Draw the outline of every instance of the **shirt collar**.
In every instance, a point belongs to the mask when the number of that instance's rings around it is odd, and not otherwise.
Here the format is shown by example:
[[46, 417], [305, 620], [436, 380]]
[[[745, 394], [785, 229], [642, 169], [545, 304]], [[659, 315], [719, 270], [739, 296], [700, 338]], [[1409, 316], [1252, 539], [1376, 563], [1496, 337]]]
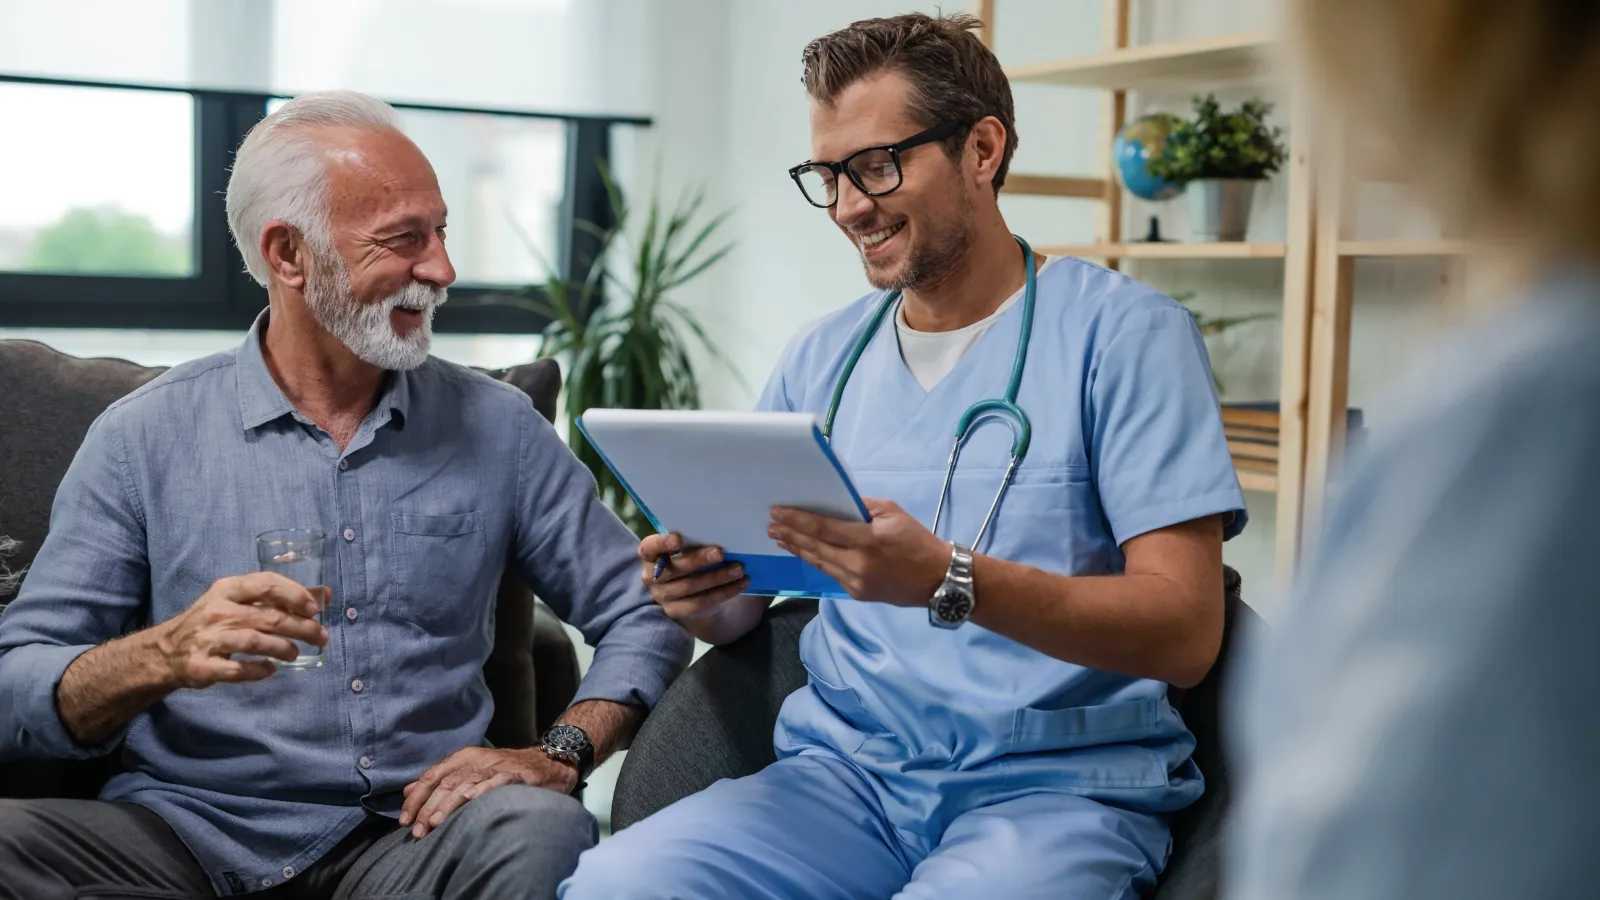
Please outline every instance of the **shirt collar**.
[[[288, 414], [301, 418], [268, 370], [261, 349], [261, 336], [267, 326], [269, 311], [265, 309], [255, 319], [237, 353], [237, 382], [242, 428], [248, 432]], [[381, 426], [392, 419], [402, 429], [409, 414], [410, 379], [407, 373], [390, 371], [386, 374], [384, 390], [375, 409], [379, 413], [373, 426]]]

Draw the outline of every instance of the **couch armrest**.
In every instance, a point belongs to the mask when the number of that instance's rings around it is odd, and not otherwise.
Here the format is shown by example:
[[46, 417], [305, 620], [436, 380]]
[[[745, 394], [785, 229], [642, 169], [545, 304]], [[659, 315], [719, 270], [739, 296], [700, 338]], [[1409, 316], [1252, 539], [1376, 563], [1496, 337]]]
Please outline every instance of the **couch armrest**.
[[755, 773], [776, 760], [773, 744], [773, 729], [784, 699], [807, 682], [799, 654], [800, 633], [817, 611], [816, 599], [788, 599], [773, 605], [753, 631], [737, 641], [705, 652], [664, 694], [638, 732], [622, 764], [614, 794], [611, 819], [612, 830], [620, 830], [722, 778], [735, 778]]

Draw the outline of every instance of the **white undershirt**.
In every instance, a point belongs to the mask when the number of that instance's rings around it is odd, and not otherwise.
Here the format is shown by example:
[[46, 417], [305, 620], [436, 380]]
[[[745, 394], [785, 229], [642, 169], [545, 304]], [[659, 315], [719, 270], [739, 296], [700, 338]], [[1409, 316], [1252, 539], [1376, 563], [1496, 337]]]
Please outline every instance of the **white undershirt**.
[[[937, 332], [921, 332], [913, 329], [906, 323], [902, 299], [895, 312], [895, 322], [902, 356], [907, 366], [924, 390], [931, 390], [949, 373], [1001, 316], [1024, 296], [1025, 287], [1008, 297], [992, 314], [973, 324], [953, 331]], [[1041, 274], [1059, 257], [1050, 256], [1045, 258], [1036, 275]]]

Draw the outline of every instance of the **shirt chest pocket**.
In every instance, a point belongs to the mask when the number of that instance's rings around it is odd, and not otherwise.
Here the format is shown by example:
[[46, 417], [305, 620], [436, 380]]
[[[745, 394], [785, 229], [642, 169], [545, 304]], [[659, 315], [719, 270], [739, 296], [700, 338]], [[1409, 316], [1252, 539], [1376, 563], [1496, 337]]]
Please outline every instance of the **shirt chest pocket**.
[[448, 514], [393, 513], [391, 525], [391, 556], [395, 589], [391, 601], [395, 614], [435, 634], [461, 634], [476, 626], [488, 592], [485, 586], [493, 573], [486, 571], [487, 543], [483, 514], [474, 511]]

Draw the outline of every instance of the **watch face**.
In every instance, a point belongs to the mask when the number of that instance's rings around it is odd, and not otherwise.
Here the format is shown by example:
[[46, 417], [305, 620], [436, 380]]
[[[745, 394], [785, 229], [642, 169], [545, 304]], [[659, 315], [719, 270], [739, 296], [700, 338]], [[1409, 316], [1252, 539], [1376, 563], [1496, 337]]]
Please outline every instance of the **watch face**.
[[970, 614], [972, 607], [972, 598], [963, 591], [945, 588], [936, 595], [933, 607], [934, 614], [943, 621], [950, 622], [964, 622]]
[[583, 732], [576, 727], [564, 725], [555, 725], [545, 735], [545, 745], [554, 751], [576, 753], [588, 747], [588, 742]]

